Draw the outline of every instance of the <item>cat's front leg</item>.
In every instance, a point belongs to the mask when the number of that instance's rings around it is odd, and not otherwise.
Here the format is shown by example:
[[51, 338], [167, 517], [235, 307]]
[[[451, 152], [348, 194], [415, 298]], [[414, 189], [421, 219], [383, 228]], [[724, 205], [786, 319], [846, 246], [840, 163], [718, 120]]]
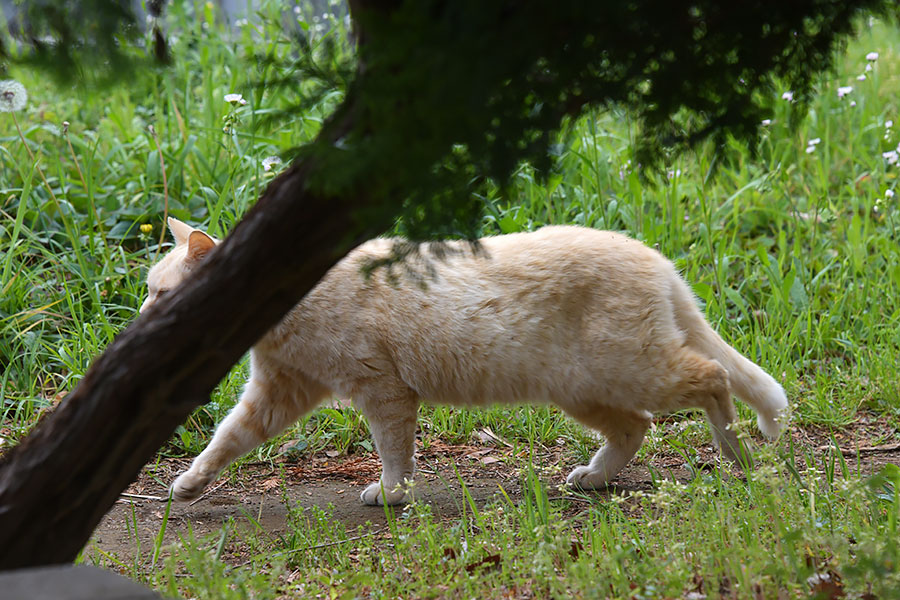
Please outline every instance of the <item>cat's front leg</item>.
[[395, 505], [404, 503], [410, 499], [415, 468], [414, 454], [418, 398], [411, 393], [387, 400], [363, 398], [355, 400], [356, 405], [367, 417], [377, 450], [382, 461], [383, 469], [380, 480], [369, 485], [361, 494], [361, 500], [367, 505]]
[[637, 452], [643, 442], [645, 434], [651, 422], [649, 413], [624, 410], [598, 405], [592, 409], [569, 413], [583, 423], [600, 432], [606, 437], [606, 443], [594, 456], [588, 465], [576, 467], [567, 478], [567, 484], [576, 488], [586, 490], [603, 489], [618, 474]]
[[234, 460], [279, 433], [316, 405], [322, 396], [318, 388], [300, 388], [296, 383], [265, 379], [261, 377], [251, 377], [246, 384], [240, 401], [217, 428], [210, 444], [193, 462], [189, 470], [177, 477], [170, 490], [175, 501], [188, 501], [196, 499], [210, 483], [216, 479], [221, 471]]

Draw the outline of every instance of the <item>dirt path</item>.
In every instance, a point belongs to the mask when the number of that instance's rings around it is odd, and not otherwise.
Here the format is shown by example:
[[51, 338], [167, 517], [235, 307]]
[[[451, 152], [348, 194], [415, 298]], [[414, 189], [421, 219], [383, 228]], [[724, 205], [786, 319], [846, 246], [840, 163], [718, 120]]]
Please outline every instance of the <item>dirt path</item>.
[[[332, 518], [344, 524], [349, 531], [367, 523], [378, 530], [387, 523], [384, 509], [361, 504], [359, 494], [368, 483], [377, 479], [381, 466], [375, 454], [331, 458], [320, 453], [296, 463], [246, 464], [215, 484], [195, 504], [174, 504], [171, 508], [162, 544], [169, 545], [190, 531], [198, 538], [218, 530], [231, 518], [239, 527], [254, 527], [255, 522], [268, 534], [276, 536], [286, 531], [289, 506], [318, 507], [330, 511]], [[501, 488], [514, 502], [521, 497], [520, 471], [527, 465], [527, 456], [513, 455], [510, 449], [500, 446], [451, 446], [438, 442], [419, 452], [419, 472], [414, 493], [438, 518], [455, 519], [466, 509], [461, 481], [480, 508], [497, 496]], [[101, 560], [106, 553], [128, 564], [148, 561], [164, 519], [166, 486], [190, 461], [171, 458], [147, 467], [101, 522], [87, 548], [86, 557]], [[852, 471], [862, 474], [875, 473], [884, 463], [900, 463], [900, 447], [897, 429], [886, 420], [862, 416], [854, 426], [835, 432], [815, 428], [791, 429], [796, 452], [825, 461], [832, 457], [832, 437], [838, 442]], [[662, 450], [645, 459], [645, 464], [630, 464], [615, 480], [615, 485], [600, 495], [652, 488], [651, 467], [658, 476], [687, 481], [692, 476], [680, 455]], [[540, 456], [538, 470], [557, 465], [570, 466], [562, 448], [550, 448]], [[710, 446], [699, 448], [700, 464], [713, 464], [716, 454]], [[564, 483], [566, 469], [542, 475], [551, 486]], [[658, 427], [667, 427], [666, 421], [660, 421]]]

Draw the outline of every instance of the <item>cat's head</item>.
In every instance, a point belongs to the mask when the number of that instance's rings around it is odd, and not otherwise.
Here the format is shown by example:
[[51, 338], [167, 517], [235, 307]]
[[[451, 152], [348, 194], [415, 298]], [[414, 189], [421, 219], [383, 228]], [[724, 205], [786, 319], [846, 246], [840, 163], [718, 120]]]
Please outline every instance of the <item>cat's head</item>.
[[168, 217], [168, 225], [175, 242], [175, 247], [154, 266], [150, 270], [147, 277], [148, 295], [138, 312], [143, 312], [161, 297], [175, 288], [183, 281], [196, 266], [219, 242], [203, 232], [172, 217]]

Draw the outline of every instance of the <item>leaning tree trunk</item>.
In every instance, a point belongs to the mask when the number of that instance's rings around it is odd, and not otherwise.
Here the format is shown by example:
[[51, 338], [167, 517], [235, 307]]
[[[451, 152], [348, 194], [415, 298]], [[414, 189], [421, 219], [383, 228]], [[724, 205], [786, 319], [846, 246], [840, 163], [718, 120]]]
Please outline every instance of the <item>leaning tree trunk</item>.
[[[146, 463], [197, 406], [207, 401], [212, 389], [249, 347], [284, 315], [352, 245], [390, 226], [390, 211], [377, 211], [382, 222], [358, 223], [354, 216], [367, 201], [362, 189], [329, 198], [311, 190], [307, 180], [315, 168], [314, 159], [302, 159], [271, 183], [259, 202], [178, 293], [165, 298], [123, 332], [95, 362], [75, 390], [18, 445], [5, 456], [0, 467], [0, 570], [72, 561], [109, 508]], [[352, 124], [350, 97], [320, 134], [319, 141], [331, 144], [343, 136]]]

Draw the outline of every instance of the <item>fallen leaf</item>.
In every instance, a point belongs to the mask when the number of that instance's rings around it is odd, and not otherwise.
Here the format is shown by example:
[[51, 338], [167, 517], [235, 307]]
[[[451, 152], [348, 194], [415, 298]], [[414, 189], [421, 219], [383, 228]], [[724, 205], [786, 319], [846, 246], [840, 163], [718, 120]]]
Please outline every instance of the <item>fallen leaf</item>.
[[810, 585], [813, 598], [817, 600], [834, 600], [845, 597], [845, 594], [840, 576], [835, 571], [830, 571], [820, 574], [814, 574], [807, 579], [807, 583]]
[[476, 433], [479, 440], [480, 441], [485, 444], [489, 444], [502, 445], [510, 448], [513, 446], [494, 433], [489, 427], [485, 427]]
[[477, 459], [478, 458], [493, 451], [493, 448], [488, 448], [486, 449], [481, 449], [473, 451], [464, 455], [467, 458]]
[[581, 553], [584, 549], [582, 543], [576, 540], [572, 540], [569, 553], [573, 560], [577, 560]]
[[481, 560], [466, 566], [465, 569], [468, 573], [472, 573], [477, 569], [483, 567], [487, 569], [498, 569], [501, 563], [501, 559], [499, 554], [494, 554], [486, 557]]
[[282, 455], [285, 454], [298, 454], [304, 451], [308, 448], [308, 440], [301, 438], [302, 439], [292, 440], [281, 445], [278, 450], [278, 454]]
[[264, 491], [269, 491], [276, 488], [280, 485], [280, 480], [273, 477], [261, 483], [260, 486]]

